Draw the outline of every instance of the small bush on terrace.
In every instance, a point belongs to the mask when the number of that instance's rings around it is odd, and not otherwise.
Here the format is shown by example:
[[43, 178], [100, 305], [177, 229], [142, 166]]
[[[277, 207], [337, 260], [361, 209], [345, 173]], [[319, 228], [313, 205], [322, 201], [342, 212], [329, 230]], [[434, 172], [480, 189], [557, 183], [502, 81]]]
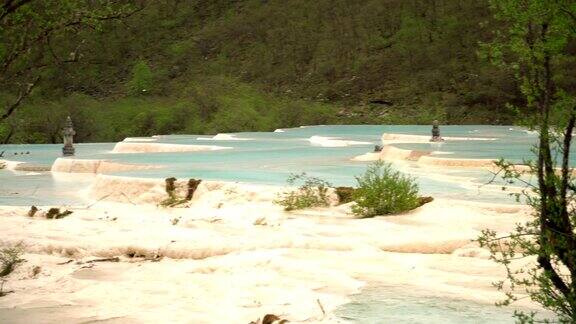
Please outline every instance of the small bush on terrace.
[[0, 250], [0, 277], [4, 277], [10, 274], [15, 269], [18, 264], [25, 261], [21, 258], [23, 251], [21, 245], [16, 245], [18, 246], [4, 248]]
[[329, 205], [327, 193], [328, 190], [331, 186], [331, 184], [319, 178], [307, 176], [305, 172], [300, 174], [292, 174], [288, 177], [287, 182], [290, 186], [295, 186], [300, 183], [300, 187], [296, 190], [284, 193], [274, 202], [282, 206], [283, 206], [286, 211], [315, 207], [324, 207]]
[[160, 202], [159, 205], [163, 207], [175, 207], [184, 204], [192, 199], [196, 191], [202, 180], [192, 178], [188, 180], [187, 187], [187, 193], [185, 197], [178, 197], [176, 190], [176, 183], [177, 179], [173, 177], [165, 178], [165, 190], [168, 196], [168, 197]]
[[365, 173], [361, 176], [356, 178], [358, 183], [358, 187], [353, 194], [353, 198], [356, 203], [352, 208], [353, 212], [362, 218], [393, 214], [410, 210], [420, 206], [418, 195], [418, 186], [413, 178], [393, 169], [390, 164], [380, 161], [378, 161], [368, 167]]

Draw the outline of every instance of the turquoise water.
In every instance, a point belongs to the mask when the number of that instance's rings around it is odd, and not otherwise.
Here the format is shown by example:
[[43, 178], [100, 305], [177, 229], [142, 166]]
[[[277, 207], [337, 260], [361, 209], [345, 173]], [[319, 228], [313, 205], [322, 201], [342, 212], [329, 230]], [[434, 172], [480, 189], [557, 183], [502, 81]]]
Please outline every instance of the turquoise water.
[[[2, 159], [25, 162], [37, 165], [46, 165], [50, 166], [56, 159], [62, 156], [62, 144], [10, 144], [8, 145], [0, 145], [0, 152], [5, 151]], [[115, 143], [83, 143], [79, 144], [75, 144], [76, 154], [77, 158], [93, 159], [106, 158], [110, 155], [109, 153], [114, 147]], [[29, 152], [29, 154], [20, 154], [23, 153]]]
[[[420, 323], [470, 324], [491, 323], [515, 323], [514, 312], [517, 308], [513, 305], [508, 307], [498, 307], [494, 305], [459, 299], [435, 296], [430, 294], [419, 292], [414, 288], [408, 287], [403, 288], [373, 285], [363, 289], [361, 293], [352, 297], [352, 301], [338, 308], [335, 314], [352, 323], [374, 324], [395, 323], [409, 323], [413, 324]], [[542, 312], [538, 318], [547, 317], [552, 320], [551, 314]], [[523, 309], [524, 312], [529, 313], [530, 309]]]
[[[316, 126], [288, 129], [283, 132], [237, 133], [236, 137], [250, 139], [245, 141], [227, 141], [197, 140], [202, 135], [183, 135], [161, 136], [153, 143], [165, 143], [227, 146], [233, 149], [217, 151], [171, 153], [111, 154], [114, 143], [76, 144], [76, 159], [106, 159], [119, 162], [161, 165], [161, 169], [117, 173], [128, 176], [163, 178], [167, 177], [186, 178], [195, 178], [271, 184], [284, 184], [287, 177], [292, 173], [305, 172], [310, 175], [320, 177], [336, 185], [355, 185], [355, 177], [363, 173], [368, 163], [350, 161], [353, 157], [372, 151], [374, 146], [380, 143], [382, 133], [430, 135], [430, 126], [410, 126], [351, 125], [345, 126]], [[397, 144], [402, 148], [445, 152], [439, 157], [478, 158], [494, 158], [503, 157], [518, 162], [531, 156], [530, 149], [537, 136], [519, 128], [507, 126], [445, 126], [441, 128], [443, 136], [497, 138], [493, 141], [468, 141], [446, 142], [440, 145], [427, 143], [415, 144]], [[511, 201], [507, 196], [499, 192], [471, 187], [469, 182], [457, 178], [464, 176], [474, 183], [484, 183], [492, 176], [486, 171], [447, 169], [434, 169], [433, 174], [428, 169], [403, 164], [397, 166], [402, 170], [415, 175], [423, 193], [428, 195], [482, 201]], [[5, 170], [0, 172], [0, 204], [24, 204], [46, 202], [58, 203], [61, 199], [72, 204], [76, 198], [50, 192], [51, 188], [58, 192], [70, 186], [75, 190], [83, 184], [64, 183], [53, 178], [49, 173], [37, 174], [15, 173]], [[51, 165], [61, 154], [61, 145], [2, 145], [0, 151], [6, 151], [4, 158], [39, 165]], [[311, 145], [308, 139], [312, 136], [339, 137], [343, 139], [369, 143], [344, 147], [324, 147]], [[21, 152], [31, 152], [22, 156]]]
[[[236, 137], [251, 139], [244, 141], [220, 141], [198, 140], [199, 135], [161, 136], [155, 143], [165, 143], [228, 146], [231, 150], [173, 153], [118, 154], [110, 153], [116, 143], [76, 144], [76, 159], [104, 159], [120, 162], [160, 165], [162, 169], [117, 173], [126, 176], [164, 178], [172, 176], [179, 178], [195, 178], [284, 185], [289, 174], [303, 172], [325, 179], [335, 185], [355, 185], [355, 177], [363, 173], [368, 163], [350, 161], [353, 157], [372, 151], [374, 146], [380, 143], [382, 133], [430, 135], [430, 126], [315, 126], [302, 128], [287, 129], [282, 133], [238, 133]], [[337, 313], [344, 319], [359, 323], [513, 323], [513, 308], [500, 308], [490, 305], [414, 292], [408, 288], [370, 286], [354, 297], [352, 302], [341, 307]], [[519, 128], [507, 126], [446, 126], [442, 128], [442, 136], [497, 138], [493, 141], [475, 141], [447, 142], [440, 144], [396, 144], [401, 148], [444, 152], [438, 157], [455, 158], [504, 158], [517, 162], [532, 156], [530, 150], [536, 140], [536, 135]], [[55, 177], [49, 172], [15, 172], [0, 169], [0, 205], [20, 205], [77, 204], [86, 203], [75, 194], [88, 187], [92, 178], [88, 176], [75, 176], [70, 179]], [[485, 187], [478, 188], [479, 184], [486, 183], [492, 176], [488, 171], [464, 169], [437, 169], [401, 163], [394, 166], [416, 177], [422, 194], [437, 197], [504, 203], [514, 203], [505, 193]], [[0, 151], [5, 151], [4, 158], [39, 165], [51, 165], [61, 154], [61, 145], [2, 145]], [[308, 139], [312, 136], [339, 137], [343, 139], [369, 143], [344, 147], [323, 147], [311, 145]], [[31, 152], [21, 156], [20, 152]]]
[[89, 186], [91, 177], [75, 177], [73, 181], [67, 181], [54, 179], [49, 173], [14, 173], [10, 171], [0, 170], [0, 205], [30, 206], [31, 205], [65, 205], [82, 204], [87, 202], [77, 197], [77, 192]]

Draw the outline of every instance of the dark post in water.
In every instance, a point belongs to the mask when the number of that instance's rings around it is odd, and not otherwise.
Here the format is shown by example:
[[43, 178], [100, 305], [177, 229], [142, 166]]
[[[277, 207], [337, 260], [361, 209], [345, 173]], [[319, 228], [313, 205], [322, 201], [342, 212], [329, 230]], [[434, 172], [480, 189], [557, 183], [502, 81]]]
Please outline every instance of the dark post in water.
[[73, 128], [72, 120], [71, 120], [70, 116], [68, 116], [62, 133], [63, 135], [63, 139], [64, 145], [62, 149], [63, 155], [66, 156], [73, 156], [75, 152], [75, 150], [73, 146], [73, 136], [76, 134]]
[[432, 132], [432, 138], [429, 140], [432, 142], [439, 142], [443, 141], [442, 137], [440, 135], [439, 122], [436, 120], [433, 121]]

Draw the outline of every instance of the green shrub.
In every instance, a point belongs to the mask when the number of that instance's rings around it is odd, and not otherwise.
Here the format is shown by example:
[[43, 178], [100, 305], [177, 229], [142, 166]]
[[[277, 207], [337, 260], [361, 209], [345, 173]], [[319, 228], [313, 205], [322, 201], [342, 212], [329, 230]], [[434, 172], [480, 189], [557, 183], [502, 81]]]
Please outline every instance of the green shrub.
[[4, 248], [0, 250], [0, 277], [6, 276], [13, 272], [18, 264], [24, 262], [24, 260], [20, 258], [23, 252], [21, 245], [15, 245], [17, 246]]
[[288, 177], [287, 182], [290, 186], [294, 186], [300, 183], [300, 187], [296, 190], [284, 193], [276, 200], [274, 202], [284, 207], [286, 211], [315, 207], [324, 207], [329, 205], [327, 193], [328, 190], [331, 186], [331, 184], [319, 178], [307, 176], [305, 172], [300, 174], [292, 174]]
[[131, 80], [127, 83], [129, 94], [134, 95], [141, 95], [149, 93], [152, 90], [154, 77], [152, 72], [150, 68], [146, 62], [142, 60], [137, 61], [132, 70], [132, 75]]
[[363, 218], [381, 215], [386, 215], [398, 213], [410, 210], [420, 206], [418, 195], [418, 187], [413, 178], [402, 174], [401, 172], [393, 170], [390, 164], [379, 161], [368, 167], [367, 171], [360, 177], [357, 177], [358, 187], [353, 194], [353, 199], [357, 204], [351, 208], [355, 214]]

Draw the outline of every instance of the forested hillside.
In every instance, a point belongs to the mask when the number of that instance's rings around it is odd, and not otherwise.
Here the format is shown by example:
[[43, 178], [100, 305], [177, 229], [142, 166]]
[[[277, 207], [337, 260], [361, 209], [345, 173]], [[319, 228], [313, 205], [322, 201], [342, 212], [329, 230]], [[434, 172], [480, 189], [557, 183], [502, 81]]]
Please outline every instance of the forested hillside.
[[[495, 67], [479, 56], [480, 44], [493, 38], [494, 22], [486, 0], [209, 0], [157, 0], [136, 3], [140, 8], [129, 15], [104, 21], [95, 28], [80, 28], [56, 34], [40, 49], [45, 55], [74, 56], [74, 63], [56, 64], [44, 70], [36, 86], [11, 115], [0, 123], [0, 140], [4, 142], [57, 142], [64, 117], [70, 114], [78, 127], [78, 141], [105, 141], [120, 140], [124, 137], [168, 133], [209, 133], [271, 129], [309, 124], [344, 123], [430, 123], [434, 118], [446, 123], [512, 123], [513, 114], [505, 105], [519, 103], [520, 97], [511, 71]], [[1, 81], [0, 107], [8, 107], [18, 96], [21, 73], [7, 73]], [[7, 40], [5, 23], [2, 36], [6, 38], [0, 51], [14, 45]], [[30, 10], [41, 10], [37, 1], [27, 4]]]

